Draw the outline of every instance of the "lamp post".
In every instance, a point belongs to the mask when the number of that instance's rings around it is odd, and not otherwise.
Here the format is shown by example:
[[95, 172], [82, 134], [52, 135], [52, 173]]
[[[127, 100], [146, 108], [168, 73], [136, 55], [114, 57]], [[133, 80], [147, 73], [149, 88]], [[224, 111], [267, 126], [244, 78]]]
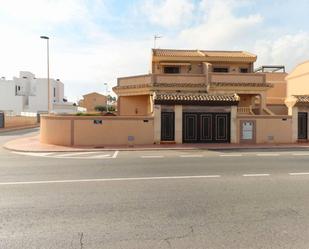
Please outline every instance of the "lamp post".
[[107, 100], [106, 107], [106, 112], [108, 112], [108, 100], [109, 102], [108, 97], [108, 83], [104, 83], [104, 84], [106, 88], [106, 90], [105, 88]]
[[50, 95], [50, 83], [49, 68], [49, 37], [47, 36], [40, 36], [41, 39], [45, 39], [47, 42], [47, 81], [48, 85], [47, 83], [48, 91], [48, 113], [52, 112], [51, 111]]

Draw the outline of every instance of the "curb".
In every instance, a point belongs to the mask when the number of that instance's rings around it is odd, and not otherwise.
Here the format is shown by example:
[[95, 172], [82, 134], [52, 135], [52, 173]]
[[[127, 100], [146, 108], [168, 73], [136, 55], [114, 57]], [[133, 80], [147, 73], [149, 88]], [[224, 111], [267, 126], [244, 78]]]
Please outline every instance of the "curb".
[[38, 128], [40, 127], [40, 125], [36, 125], [34, 126], [20, 127], [4, 128], [0, 129], [0, 134], [10, 132], [22, 130], [24, 130]]
[[65, 150], [24, 150], [11, 148], [5, 145], [1, 146], [7, 150], [16, 152], [35, 153], [48, 153], [71, 152], [89, 152], [112, 151], [166, 151], [170, 150], [175, 151], [192, 151], [197, 150], [220, 151], [225, 151], [238, 150], [247, 151], [260, 149], [264, 150], [269, 149], [281, 150], [294, 149], [309, 150], [309, 146], [278, 146], [268, 147], [264, 146], [260, 147], [245, 147], [247, 148], [240, 147], [234, 146], [236, 147], [221, 148], [223, 147], [213, 147], [209, 148], [205, 147], [199, 148], [201, 147], [193, 147], [183, 148], [185, 147], [177, 148], [119, 148], [85, 149], [78, 149], [80, 148]]

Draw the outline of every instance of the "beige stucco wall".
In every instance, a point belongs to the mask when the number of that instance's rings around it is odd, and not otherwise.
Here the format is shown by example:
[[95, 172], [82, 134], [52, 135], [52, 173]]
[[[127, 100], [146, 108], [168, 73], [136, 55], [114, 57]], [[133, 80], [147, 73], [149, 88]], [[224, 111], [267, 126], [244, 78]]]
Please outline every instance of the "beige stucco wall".
[[71, 120], [69, 119], [62, 119], [60, 116], [59, 118], [53, 117], [50, 118], [45, 116], [41, 116], [40, 131], [40, 140], [42, 143], [51, 144], [57, 145], [68, 146], [72, 145], [71, 126]]
[[309, 61], [303, 63], [298, 65], [286, 78], [287, 82], [287, 96], [296, 95], [308, 95], [309, 93]]
[[[117, 117], [87, 116], [42, 116], [41, 121], [41, 126], [40, 141], [43, 143], [53, 144], [67, 146], [94, 146], [117, 145], [129, 145], [154, 144], [154, 124], [153, 117]], [[102, 120], [102, 124], [94, 124], [94, 120]], [[135, 139], [132, 141], [128, 141], [128, 136], [131, 136]]]
[[103, 95], [96, 93], [92, 93], [90, 94], [82, 96], [85, 98], [83, 100], [79, 102], [79, 105], [87, 109], [87, 112], [95, 112], [95, 107], [98, 106], [106, 106], [107, 104], [107, 97]]
[[265, 73], [266, 78], [266, 82], [269, 83], [273, 84], [273, 88], [270, 88], [267, 92], [267, 104], [275, 105], [280, 104], [284, 104], [285, 99], [287, 96], [287, 83], [285, 79], [286, 78], [288, 74], [286, 73]]
[[151, 112], [151, 104], [150, 95], [138, 95], [134, 96], [120, 96], [118, 99], [118, 115], [125, 116], [129, 116], [133, 115], [142, 116], [149, 115]]
[[37, 117], [33, 117], [17, 116], [5, 116], [5, 128], [10, 128], [26, 126], [35, 125], [37, 124]]
[[271, 143], [292, 143], [293, 141], [292, 134], [293, 136], [292, 123], [292, 116], [239, 116], [237, 119], [237, 126], [238, 142], [240, 142], [241, 132], [240, 125], [241, 121], [249, 120], [251, 121], [255, 121], [256, 125], [256, 144]]

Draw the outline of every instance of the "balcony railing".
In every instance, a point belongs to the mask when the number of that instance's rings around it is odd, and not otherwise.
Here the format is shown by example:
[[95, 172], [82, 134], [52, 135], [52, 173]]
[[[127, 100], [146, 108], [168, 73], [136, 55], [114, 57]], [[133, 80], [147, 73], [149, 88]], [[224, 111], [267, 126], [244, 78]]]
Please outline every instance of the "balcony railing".
[[213, 82], [218, 83], [216, 82], [223, 83], [266, 83], [265, 74], [255, 73], [210, 73], [210, 81]]
[[118, 86], [142, 85], [149, 84], [155, 84], [153, 83], [162, 84], [167, 84], [171, 83], [176, 84], [208, 84], [208, 80], [215, 83], [264, 83], [266, 82], [264, 74], [256, 73], [212, 73], [208, 74], [153, 74], [134, 76], [130, 77], [118, 78]]
[[237, 110], [238, 114], [245, 115], [252, 115], [254, 114], [252, 108], [252, 106], [247, 106], [249, 107], [238, 107]]

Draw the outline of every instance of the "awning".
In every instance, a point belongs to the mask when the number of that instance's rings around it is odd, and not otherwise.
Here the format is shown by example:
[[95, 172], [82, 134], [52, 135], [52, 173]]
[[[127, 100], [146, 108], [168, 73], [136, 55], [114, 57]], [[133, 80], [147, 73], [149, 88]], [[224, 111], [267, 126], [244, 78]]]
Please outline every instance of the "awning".
[[212, 106], [226, 106], [237, 105], [239, 101], [239, 97], [237, 94], [225, 95], [219, 95], [205, 94], [199, 93], [201, 94], [193, 93], [156, 93], [154, 96], [154, 102], [155, 104], [166, 105], [189, 105]]

